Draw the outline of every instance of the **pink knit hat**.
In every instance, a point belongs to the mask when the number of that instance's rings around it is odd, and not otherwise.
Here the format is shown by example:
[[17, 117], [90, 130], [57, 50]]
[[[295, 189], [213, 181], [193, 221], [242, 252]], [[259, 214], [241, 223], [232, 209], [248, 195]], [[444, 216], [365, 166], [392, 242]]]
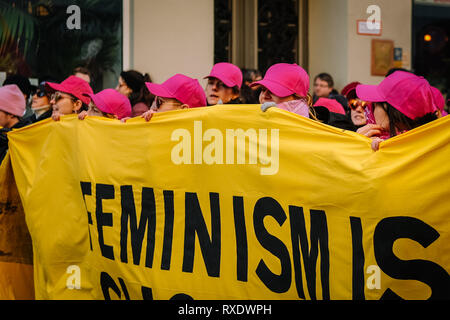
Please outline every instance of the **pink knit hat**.
[[26, 109], [26, 102], [23, 94], [17, 85], [13, 84], [7, 85], [0, 87], [0, 110], [10, 114], [18, 117], [22, 117], [25, 113]]
[[435, 106], [440, 110], [443, 111], [443, 110], [445, 106], [445, 100], [440, 90], [435, 87], [432, 86], [431, 89], [433, 93]]
[[129, 99], [124, 95], [113, 89], [106, 89], [96, 94], [83, 94], [86, 96], [90, 97], [98, 109], [105, 113], [116, 115], [120, 119], [127, 117], [131, 117], [131, 112], [132, 108]]
[[279, 63], [270, 67], [265, 74], [264, 79], [251, 84], [250, 87], [254, 87], [259, 85], [264, 87], [274, 94], [279, 97], [287, 97], [296, 94], [303, 97], [307, 96], [309, 89], [309, 77], [307, 73], [303, 68], [296, 64]]

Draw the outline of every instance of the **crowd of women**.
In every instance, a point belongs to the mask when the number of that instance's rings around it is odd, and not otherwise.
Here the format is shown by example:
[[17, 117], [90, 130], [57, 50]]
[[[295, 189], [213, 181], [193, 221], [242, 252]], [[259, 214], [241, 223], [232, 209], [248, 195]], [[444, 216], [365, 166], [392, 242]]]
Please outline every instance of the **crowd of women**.
[[279, 63], [270, 67], [262, 78], [258, 70], [243, 70], [230, 63], [216, 63], [210, 73], [203, 78], [208, 80], [204, 89], [198, 80], [182, 74], [174, 75], [161, 84], [152, 83], [150, 77], [134, 70], [121, 72], [116, 89], [109, 88], [95, 94], [89, 84], [90, 79], [82, 72], [75, 73], [60, 83], [42, 81], [33, 94], [31, 107], [34, 113], [30, 116], [24, 117], [26, 109], [26, 95], [14, 81], [4, 84], [0, 90], [0, 163], [9, 148], [6, 132], [49, 118], [58, 121], [61, 116], [76, 113], [81, 121], [88, 116], [98, 116], [118, 119], [124, 122], [133, 117], [142, 117], [149, 122], [154, 113], [183, 109], [230, 104], [261, 104], [263, 112], [272, 107], [280, 108], [314, 120], [339, 128], [354, 131], [373, 139], [372, 148], [378, 150], [380, 142], [447, 115], [444, 109], [446, 101], [439, 90], [431, 86], [427, 80], [406, 70], [392, 70], [379, 85], [365, 85], [358, 82], [352, 82], [345, 87], [340, 94], [333, 88], [334, 84], [331, 76], [325, 73], [318, 75], [314, 80], [313, 96], [310, 92], [310, 79], [308, 73], [297, 64]]

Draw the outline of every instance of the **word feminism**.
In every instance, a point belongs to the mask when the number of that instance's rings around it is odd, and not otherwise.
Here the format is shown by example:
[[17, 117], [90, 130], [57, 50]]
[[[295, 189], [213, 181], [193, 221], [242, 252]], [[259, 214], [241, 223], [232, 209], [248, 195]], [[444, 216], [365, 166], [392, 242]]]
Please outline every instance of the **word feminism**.
[[[190, 130], [184, 129], [180, 129], [174, 130], [171, 136], [171, 141], [180, 142], [172, 148], [171, 157], [173, 163], [177, 165], [185, 164], [189, 165], [194, 164], [198, 165], [202, 164], [211, 165], [232, 165], [236, 164], [241, 165], [247, 164], [252, 165], [260, 164], [262, 166], [260, 170], [260, 175], [274, 175], [278, 173], [279, 167], [279, 129], [270, 129], [270, 146], [269, 143], [268, 129], [249, 129], [245, 131], [242, 129], [227, 129], [224, 138], [224, 133], [218, 129], [208, 129], [203, 134], [203, 126], [202, 121], [194, 121], [193, 138], [193, 144]], [[210, 142], [204, 147], [203, 142]]]
[[[193, 273], [196, 244], [197, 238], [208, 277], [221, 277], [222, 231], [224, 217], [233, 219], [236, 248], [235, 281], [249, 282], [249, 254], [256, 254], [254, 248], [249, 247], [249, 233], [254, 233], [259, 245], [267, 251], [267, 255], [262, 255], [254, 272], [262, 284], [274, 293], [286, 293], [294, 281], [298, 298], [305, 299], [305, 288], [312, 300], [317, 299], [317, 289], [316, 272], [319, 267], [322, 298], [326, 300], [330, 299], [330, 258], [334, 253], [330, 251], [327, 215], [325, 211], [312, 209], [306, 212], [302, 206], [290, 205], [286, 213], [278, 201], [270, 197], [261, 197], [254, 205], [252, 215], [252, 231], [245, 223], [249, 213], [244, 211], [244, 197], [235, 195], [230, 199], [223, 199], [219, 193], [209, 193], [209, 212], [202, 211], [197, 193], [184, 192], [184, 242], [182, 256], [182, 272]], [[88, 223], [96, 226], [100, 253], [104, 258], [154, 269], [155, 239], [163, 239], [160, 270], [171, 270], [172, 244], [174, 237], [174, 221], [183, 221], [174, 218], [174, 191], [168, 190], [163, 191], [163, 199], [156, 201], [154, 189], [145, 187], [141, 189], [141, 213], [138, 220], [135, 204], [135, 190], [129, 185], [117, 187], [106, 184], [97, 184], [93, 186], [91, 182], [81, 182], [81, 189], [87, 210]], [[377, 264], [385, 274], [395, 279], [417, 280], [426, 284], [432, 289], [431, 298], [442, 299], [449, 299], [450, 277], [446, 270], [434, 262], [423, 260], [401, 260], [395, 254], [393, 248], [395, 240], [403, 238], [410, 239], [419, 243], [425, 248], [438, 239], [440, 235], [433, 227], [418, 219], [410, 217], [388, 217], [379, 221], [375, 228], [373, 238], [373, 249]], [[365, 299], [364, 267], [365, 259], [361, 218], [349, 217], [352, 247], [352, 289], [353, 299]], [[286, 244], [267, 229], [264, 220], [269, 217], [281, 227], [287, 222], [290, 229], [290, 243]], [[115, 200], [120, 202], [120, 221], [113, 221], [113, 213], [104, 212], [102, 200]], [[107, 227], [120, 236], [119, 251], [105, 242], [104, 231]], [[164, 208], [157, 208], [164, 211], [164, 227], [156, 226], [156, 203], [164, 204]], [[220, 207], [223, 200], [232, 201], [232, 213], [226, 215]], [[271, 270], [266, 261], [278, 259], [281, 269]], [[400, 298], [397, 294], [387, 288], [381, 298]], [[95, 208], [89, 208], [86, 201], [86, 196], [92, 196], [95, 191]], [[309, 238], [304, 215], [309, 213], [310, 225]], [[129, 261], [128, 242], [130, 238], [132, 262]], [[210, 233], [205, 220], [205, 216], [210, 216]], [[163, 232], [163, 237], [156, 237], [156, 230]], [[144, 249], [146, 261], [141, 261], [141, 254]], [[91, 250], [93, 250], [91, 232], [89, 232]], [[115, 251], [120, 253], [118, 258], [114, 255]], [[116, 188], [121, 193], [116, 195]]]

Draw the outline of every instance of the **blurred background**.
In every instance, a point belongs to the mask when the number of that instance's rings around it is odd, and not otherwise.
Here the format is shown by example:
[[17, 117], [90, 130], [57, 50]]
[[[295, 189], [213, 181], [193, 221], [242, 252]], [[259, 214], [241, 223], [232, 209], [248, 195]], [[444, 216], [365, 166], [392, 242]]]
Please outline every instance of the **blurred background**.
[[[330, 73], [335, 78], [335, 87], [340, 91], [348, 82], [356, 81], [377, 85], [384, 75], [374, 73], [375, 55], [373, 40], [387, 40], [389, 54], [386, 67], [405, 68], [425, 77], [446, 96], [450, 85], [450, 0], [216, 0], [0, 0], [0, 80], [10, 74], [21, 73], [36, 83], [41, 79], [49, 77], [61, 82], [77, 67], [84, 67], [90, 70], [94, 91], [116, 86], [121, 70], [135, 69], [151, 75], [153, 82], [162, 82], [175, 73], [182, 73], [201, 79], [208, 73], [215, 62], [229, 61], [243, 68], [257, 69], [264, 73], [270, 65], [280, 62], [298, 63], [307, 70], [312, 78], [322, 72]], [[372, 14], [366, 10], [371, 4], [380, 8], [380, 30], [366, 30], [364, 23]], [[68, 29], [67, 22], [74, 16], [66, 10], [71, 4], [80, 7], [80, 29]]]

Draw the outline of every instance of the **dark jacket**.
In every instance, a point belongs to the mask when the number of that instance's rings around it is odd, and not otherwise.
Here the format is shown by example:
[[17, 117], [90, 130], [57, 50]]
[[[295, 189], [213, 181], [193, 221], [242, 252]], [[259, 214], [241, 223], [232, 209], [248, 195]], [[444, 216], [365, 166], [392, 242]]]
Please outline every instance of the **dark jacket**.
[[50, 109], [41, 115], [42, 116], [36, 117], [35, 113], [25, 119], [24, 120], [24, 121], [32, 123], [34, 123], [47, 119], [51, 117], [53, 112], [52, 108], [50, 108]]
[[319, 121], [334, 127], [342, 129], [356, 132], [357, 128], [348, 116], [348, 115], [339, 114], [339, 113], [330, 112], [326, 107], [322, 107], [318, 106], [319, 107], [311, 107], [316, 115]]
[[22, 128], [32, 123], [29, 119], [22, 119], [15, 125], [11, 128], [4, 128], [0, 129], [0, 164], [1, 164], [8, 150], [8, 142], [7, 133], [12, 130]]

